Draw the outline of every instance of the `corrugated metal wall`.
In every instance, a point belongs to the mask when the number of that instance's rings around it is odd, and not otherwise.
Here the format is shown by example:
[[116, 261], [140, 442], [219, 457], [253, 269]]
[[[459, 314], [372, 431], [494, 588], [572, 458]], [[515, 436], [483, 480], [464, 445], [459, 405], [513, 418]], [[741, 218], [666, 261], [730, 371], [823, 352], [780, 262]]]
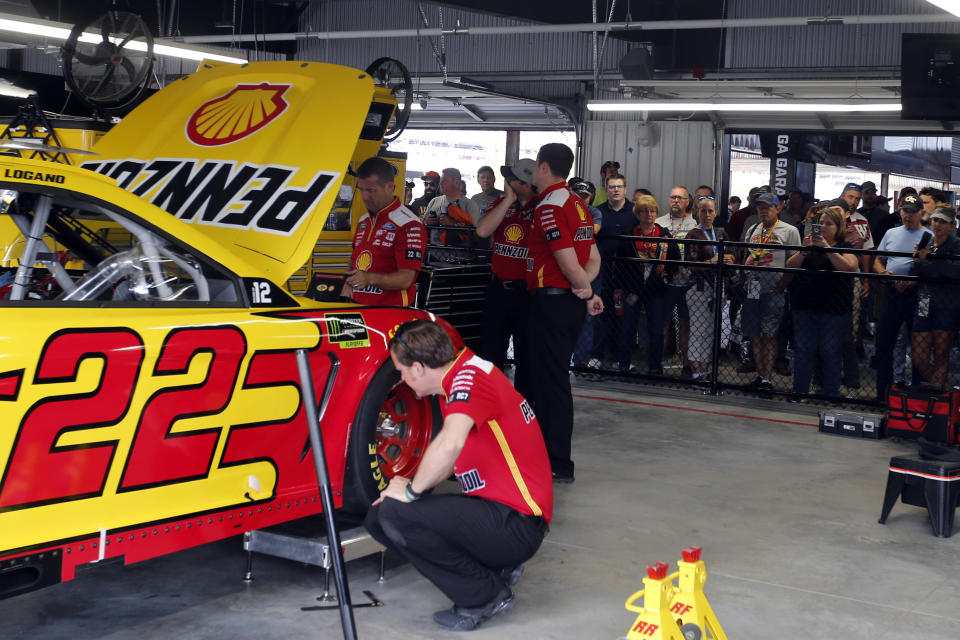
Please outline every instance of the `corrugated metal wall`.
[[[857, 67], [900, 66], [900, 37], [902, 33], [960, 33], [960, 22], [946, 19], [942, 22], [924, 24], [845, 25], [824, 25], [793, 27], [738, 28], [727, 30], [727, 67], [732, 69], [823, 68], [843, 67], [852, 72]], [[925, 0], [794, 0], [790, 2], [765, 0], [729, 0], [729, 18], [778, 17], [815, 17], [853, 15], [901, 15], [945, 13]]]
[[599, 188], [599, 167], [605, 160], [617, 160], [621, 166], [621, 173], [626, 177], [628, 197], [640, 186], [653, 191], [662, 212], [668, 207], [667, 197], [671, 188], [680, 183], [692, 191], [701, 184], [713, 184], [715, 167], [714, 130], [710, 122], [657, 122], [653, 124], [657, 130], [655, 145], [645, 146], [640, 145], [642, 123], [638, 122], [607, 122], [589, 121], [585, 126], [582, 141], [582, 161], [580, 171]]

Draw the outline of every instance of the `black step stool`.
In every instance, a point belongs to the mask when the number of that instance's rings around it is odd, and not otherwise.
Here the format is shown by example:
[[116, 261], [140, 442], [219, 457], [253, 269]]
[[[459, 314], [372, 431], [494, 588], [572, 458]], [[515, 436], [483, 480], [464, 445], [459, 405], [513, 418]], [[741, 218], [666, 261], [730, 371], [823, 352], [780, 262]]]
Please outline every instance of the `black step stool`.
[[960, 462], [950, 462], [922, 459], [919, 454], [891, 457], [882, 511], [879, 523], [884, 524], [899, 496], [905, 504], [927, 508], [934, 534], [939, 537], [948, 537], [952, 536], [955, 508], [960, 498]]

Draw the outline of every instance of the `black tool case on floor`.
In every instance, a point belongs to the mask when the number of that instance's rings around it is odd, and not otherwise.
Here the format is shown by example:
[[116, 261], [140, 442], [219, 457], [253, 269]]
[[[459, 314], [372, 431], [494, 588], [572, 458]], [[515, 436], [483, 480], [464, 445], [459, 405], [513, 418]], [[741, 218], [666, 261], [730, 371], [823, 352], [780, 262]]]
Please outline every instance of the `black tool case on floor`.
[[854, 437], [860, 437], [874, 439], [882, 438], [881, 420], [880, 416], [872, 415], [859, 415], [828, 410], [820, 410], [819, 415], [819, 428], [821, 432]]

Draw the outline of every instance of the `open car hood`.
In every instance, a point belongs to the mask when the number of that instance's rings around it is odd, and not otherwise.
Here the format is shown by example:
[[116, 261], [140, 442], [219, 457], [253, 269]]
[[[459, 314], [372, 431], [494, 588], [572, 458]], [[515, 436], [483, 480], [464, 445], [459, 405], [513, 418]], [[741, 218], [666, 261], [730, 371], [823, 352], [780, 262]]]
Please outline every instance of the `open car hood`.
[[374, 96], [374, 85], [369, 75], [352, 68], [318, 63], [264, 62], [240, 66], [203, 64], [199, 72], [170, 84], [137, 107], [94, 146], [99, 156], [80, 165], [116, 179], [118, 185], [199, 229], [269, 275], [274, 282], [283, 283], [307, 261], [337, 196]]

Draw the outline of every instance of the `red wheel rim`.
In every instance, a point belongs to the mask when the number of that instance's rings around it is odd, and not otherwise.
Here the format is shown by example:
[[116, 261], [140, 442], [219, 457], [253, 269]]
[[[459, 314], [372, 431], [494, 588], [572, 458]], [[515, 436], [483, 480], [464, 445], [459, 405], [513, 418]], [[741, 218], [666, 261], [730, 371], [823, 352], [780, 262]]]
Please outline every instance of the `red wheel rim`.
[[[381, 408], [378, 424], [376, 447], [380, 468], [388, 480], [395, 476], [412, 477], [432, 437], [433, 415], [429, 400], [425, 398], [418, 398], [406, 384], [400, 383], [391, 390]], [[382, 427], [387, 418], [393, 423], [392, 433], [385, 433]]]

